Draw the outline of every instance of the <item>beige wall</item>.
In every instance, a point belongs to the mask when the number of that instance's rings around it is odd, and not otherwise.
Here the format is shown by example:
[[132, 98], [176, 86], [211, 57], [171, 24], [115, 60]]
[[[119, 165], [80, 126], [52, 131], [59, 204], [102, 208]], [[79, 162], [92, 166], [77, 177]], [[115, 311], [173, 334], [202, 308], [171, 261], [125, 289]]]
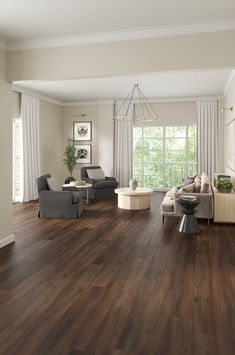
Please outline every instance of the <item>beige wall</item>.
[[102, 168], [106, 176], [114, 176], [114, 136], [114, 122], [113, 118], [114, 112], [114, 105], [111, 103], [107, 104], [99, 104], [98, 107], [98, 152], [99, 164]]
[[225, 142], [224, 138], [224, 115], [225, 114], [221, 113], [221, 108], [223, 105], [223, 100], [218, 100], [218, 147], [217, 166], [217, 172], [224, 172], [225, 152], [224, 149]]
[[63, 169], [63, 165], [64, 165], [62, 161], [63, 157], [63, 151], [62, 124], [62, 110], [61, 106], [48, 102], [40, 100], [40, 162], [41, 174], [49, 173], [57, 178], [61, 184], [64, 180]]
[[[92, 148], [92, 163], [86, 165], [98, 165], [99, 161], [98, 160], [98, 112], [97, 105], [82, 105], [78, 106], [64, 106], [62, 115], [63, 119], [63, 146], [65, 151], [66, 142], [68, 138], [73, 138], [73, 122], [78, 121], [92, 121], [92, 141], [86, 141], [78, 142], [78, 144], [91, 144]], [[83, 165], [77, 164], [74, 171], [73, 176], [76, 178], [80, 178], [80, 170]], [[65, 166], [64, 165], [64, 177], [70, 176]], [[86, 116], [82, 117], [80, 116], [85, 114]]]
[[8, 77], [9, 81], [20, 80], [45, 79], [67, 79], [91, 77], [125, 75], [130, 75], [160, 71], [212, 68], [235, 67], [235, 31], [229, 31], [156, 38], [92, 44], [54, 48], [37, 49], [8, 52]]
[[0, 184], [1, 188], [0, 199], [0, 243], [2, 247], [3, 240], [10, 236], [12, 233], [12, 94], [11, 85], [6, 82], [6, 56], [4, 52], [0, 51], [0, 126], [0, 162], [1, 166], [0, 175]]
[[[167, 126], [182, 125], [196, 124], [196, 102], [163, 102], [161, 103], [153, 103], [152, 105], [159, 117], [161, 119], [153, 124], [149, 123], [147, 124], [149, 125]], [[139, 104], [135, 106], [136, 116], [141, 115], [141, 108]]]
[[[231, 170], [226, 164], [226, 128], [227, 124], [231, 122], [235, 117], [235, 74], [234, 76], [230, 86], [224, 99], [224, 107], [234, 106], [233, 107], [233, 111], [225, 111], [224, 114], [224, 127], [225, 147], [225, 172], [233, 177], [235, 181], [235, 171]], [[235, 132], [233, 132], [234, 139], [235, 141]]]
[[12, 117], [15, 118], [19, 118], [21, 114], [21, 94], [19, 92], [15, 92], [14, 90], [13, 94]]

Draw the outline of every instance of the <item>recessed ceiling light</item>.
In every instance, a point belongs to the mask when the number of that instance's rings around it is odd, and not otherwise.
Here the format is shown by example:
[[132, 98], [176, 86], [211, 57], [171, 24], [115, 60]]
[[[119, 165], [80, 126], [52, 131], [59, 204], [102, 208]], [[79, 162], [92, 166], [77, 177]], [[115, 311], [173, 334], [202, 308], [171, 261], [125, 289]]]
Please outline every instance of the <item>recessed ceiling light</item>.
[[122, 82], [120, 80], [116, 80], [115, 82], [116, 84], [120, 84]]

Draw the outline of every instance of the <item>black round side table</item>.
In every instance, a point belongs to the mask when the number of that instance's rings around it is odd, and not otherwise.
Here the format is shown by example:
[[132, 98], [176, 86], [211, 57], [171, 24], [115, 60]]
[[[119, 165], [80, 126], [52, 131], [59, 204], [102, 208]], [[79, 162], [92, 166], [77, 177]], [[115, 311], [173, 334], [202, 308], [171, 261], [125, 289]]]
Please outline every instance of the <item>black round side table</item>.
[[196, 234], [200, 233], [200, 229], [198, 225], [197, 221], [194, 215], [196, 211], [195, 212], [195, 208], [200, 202], [201, 201], [197, 198], [192, 199], [188, 198], [178, 197], [177, 202], [181, 205], [183, 214], [182, 218], [180, 222], [178, 232], [184, 234]]

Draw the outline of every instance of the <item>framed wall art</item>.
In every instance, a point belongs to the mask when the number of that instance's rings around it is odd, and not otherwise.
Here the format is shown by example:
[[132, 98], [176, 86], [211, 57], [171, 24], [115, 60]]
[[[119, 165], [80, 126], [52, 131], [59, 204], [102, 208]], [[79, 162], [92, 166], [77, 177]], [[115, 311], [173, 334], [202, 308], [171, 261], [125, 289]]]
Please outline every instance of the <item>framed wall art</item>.
[[226, 125], [226, 165], [230, 170], [235, 171], [235, 119], [234, 119]]
[[74, 141], [91, 141], [92, 139], [92, 122], [90, 121], [86, 121], [80, 122], [82, 121], [76, 121], [78, 122], [73, 122], [73, 137]]
[[81, 164], [88, 164], [92, 162], [92, 152], [91, 145], [89, 144], [77, 144], [75, 145], [76, 151], [76, 163]]

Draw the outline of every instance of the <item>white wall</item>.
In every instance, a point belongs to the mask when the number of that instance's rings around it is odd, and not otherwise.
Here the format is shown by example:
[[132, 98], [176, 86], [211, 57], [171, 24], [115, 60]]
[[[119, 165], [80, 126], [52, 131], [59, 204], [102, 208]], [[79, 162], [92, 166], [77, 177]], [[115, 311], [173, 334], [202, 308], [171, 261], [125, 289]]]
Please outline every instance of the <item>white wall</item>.
[[[224, 99], [224, 107], [234, 106], [233, 107], [233, 111], [225, 111], [224, 114], [224, 123], [225, 151], [225, 172], [233, 177], [234, 181], [235, 179], [235, 171], [231, 170], [226, 164], [226, 127], [235, 117], [235, 76], [234, 74], [232, 81]], [[235, 141], [235, 132], [233, 132], [234, 139]]]
[[49, 173], [57, 178], [60, 183], [63, 183], [64, 181], [63, 167], [64, 165], [62, 161], [63, 157], [63, 148], [62, 119], [62, 110], [61, 106], [48, 102], [40, 100], [40, 162], [41, 174]]
[[2, 51], [0, 51], [0, 122], [1, 126], [0, 133], [0, 162], [1, 166], [0, 175], [0, 184], [1, 188], [0, 197], [0, 247], [3, 246], [14, 239], [11, 237], [13, 228], [12, 225], [12, 93], [11, 86], [6, 80], [6, 54]]
[[[98, 140], [98, 110], [97, 105], [91, 105], [93, 104], [89, 105], [64, 106], [62, 111], [63, 123], [63, 150], [65, 150], [67, 138], [73, 138], [73, 122], [78, 121], [92, 121], [92, 141], [82, 141], [76, 143], [80, 144], [91, 144], [92, 152], [92, 164], [85, 164], [86, 166], [93, 165], [99, 165]], [[80, 168], [85, 165], [77, 164], [74, 170], [73, 176], [76, 178], [80, 178]], [[65, 165], [63, 170], [65, 178], [70, 175], [69, 174]], [[84, 117], [80, 115], [85, 115]]]

